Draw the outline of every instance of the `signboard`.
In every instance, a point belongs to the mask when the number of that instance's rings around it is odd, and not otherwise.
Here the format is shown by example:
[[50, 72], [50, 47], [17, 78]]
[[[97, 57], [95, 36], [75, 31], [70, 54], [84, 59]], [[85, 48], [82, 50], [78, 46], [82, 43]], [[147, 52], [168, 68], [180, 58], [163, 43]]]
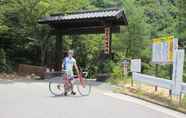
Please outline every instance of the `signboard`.
[[106, 27], [105, 29], [104, 40], [104, 53], [106, 54], [110, 54], [111, 51], [110, 42], [111, 44], [110, 40], [111, 36], [110, 38], [110, 27]]
[[165, 37], [153, 39], [152, 50], [152, 62], [158, 64], [168, 64], [166, 63], [171, 64], [173, 62], [173, 58], [174, 50], [178, 48], [178, 39], [176, 39], [172, 36], [167, 36], [169, 37]]
[[173, 71], [172, 75], [174, 87], [173, 85], [173, 95], [180, 95], [182, 87], [181, 88], [183, 74], [184, 58], [184, 50], [178, 49], [180, 50], [175, 50], [174, 58], [173, 67]]
[[131, 69], [130, 67], [131, 71], [132, 72], [141, 72], [141, 59], [132, 59], [131, 62]]

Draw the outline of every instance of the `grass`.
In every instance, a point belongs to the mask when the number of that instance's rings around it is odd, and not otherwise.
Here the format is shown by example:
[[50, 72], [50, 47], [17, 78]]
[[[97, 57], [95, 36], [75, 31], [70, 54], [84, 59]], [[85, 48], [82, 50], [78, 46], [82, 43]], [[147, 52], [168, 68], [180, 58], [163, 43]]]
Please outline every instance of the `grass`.
[[182, 105], [186, 107], [186, 95], [184, 95], [182, 104], [184, 104]]
[[122, 85], [127, 84], [131, 82], [131, 77], [130, 76], [126, 76], [118, 79], [112, 78], [113, 79], [108, 79], [107, 82], [115, 85], [120, 85], [124, 84]]

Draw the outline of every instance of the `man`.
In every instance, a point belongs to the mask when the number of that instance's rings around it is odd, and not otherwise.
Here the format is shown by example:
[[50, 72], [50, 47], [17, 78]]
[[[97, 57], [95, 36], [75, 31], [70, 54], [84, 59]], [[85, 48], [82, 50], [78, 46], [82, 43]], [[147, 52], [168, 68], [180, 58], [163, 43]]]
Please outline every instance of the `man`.
[[79, 71], [78, 67], [76, 63], [76, 61], [73, 57], [73, 50], [69, 50], [68, 52], [68, 56], [64, 58], [62, 67], [65, 73], [65, 74], [67, 81], [64, 85], [65, 90], [64, 95], [66, 96], [68, 94], [68, 90], [67, 90], [70, 85], [71, 93], [73, 95], [77, 94], [76, 93], [75, 91], [74, 93], [73, 86], [72, 82], [74, 78], [73, 67], [75, 67], [75, 69], [79, 77]]

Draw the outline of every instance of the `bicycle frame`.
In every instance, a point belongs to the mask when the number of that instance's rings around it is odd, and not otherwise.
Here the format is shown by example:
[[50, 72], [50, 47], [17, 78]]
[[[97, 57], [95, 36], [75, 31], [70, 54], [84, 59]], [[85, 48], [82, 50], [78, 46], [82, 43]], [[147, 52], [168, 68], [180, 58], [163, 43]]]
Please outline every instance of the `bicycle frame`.
[[[80, 82], [81, 86], [85, 87], [85, 83], [84, 79], [85, 79], [82, 75], [82, 73], [80, 73], [79, 76], [76, 75], [75, 74], [74, 79], [78, 79]], [[69, 80], [66, 74], [64, 74], [64, 84], [67, 85], [69, 84]]]
[[[49, 82], [49, 89], [52, 94], [56, 96], [57, 95], [61, 95], [65, 94], [66, 91], [67, 93], [71, 91], [72, 93], [73, 91], [73, 85], [74, 85], [68, 77], [66, 73], [63, 73], [63, 77], [60, 76], [55, 79], [53, 79], [50, 81]], [[85, 96], [89, 95], [91, 90], [91, 85], [88, 83], [86, 83], [86, 77], [88, 76], [85, 76], [89, 73], [85, 72], [80, 73], [77, 77], [77, 75], [73, 77], [75, 78], [73, 79], [78, 79], [78, 84], [76, 85], [77, 91], [78, 91], [80, 95]], [[63, 81], [58, 81], [61, 80]]]

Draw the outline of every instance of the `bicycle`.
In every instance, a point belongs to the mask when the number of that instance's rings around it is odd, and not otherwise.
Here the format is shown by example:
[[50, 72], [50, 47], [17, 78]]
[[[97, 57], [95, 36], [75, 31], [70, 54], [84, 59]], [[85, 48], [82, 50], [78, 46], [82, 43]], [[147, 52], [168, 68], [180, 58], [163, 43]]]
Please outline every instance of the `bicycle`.
[[[80, 75], [79, 76], [75, 75], [74, 78], [75, 82], [73, 84], [69, 84], [68, 81], [68, 79], [65, 73], [66, 72], [58, 72], [61, 73], [61, 76], [58, 76], [50, 79], [49, 84], [49, 91], [55, 96], [63, 96], [65, 92], [66, 91], [70, 91], [73, 85], [76, 85], [76, 87], [80, 95], [84, 96], [88, 96], [90, 94], [91, 90], [91, 86], [90, 81], [89, 83], [87, 79], [88, 75], [88, 72], [80, 72]], [[75, 80], [80, 80], [78, 81]]]

